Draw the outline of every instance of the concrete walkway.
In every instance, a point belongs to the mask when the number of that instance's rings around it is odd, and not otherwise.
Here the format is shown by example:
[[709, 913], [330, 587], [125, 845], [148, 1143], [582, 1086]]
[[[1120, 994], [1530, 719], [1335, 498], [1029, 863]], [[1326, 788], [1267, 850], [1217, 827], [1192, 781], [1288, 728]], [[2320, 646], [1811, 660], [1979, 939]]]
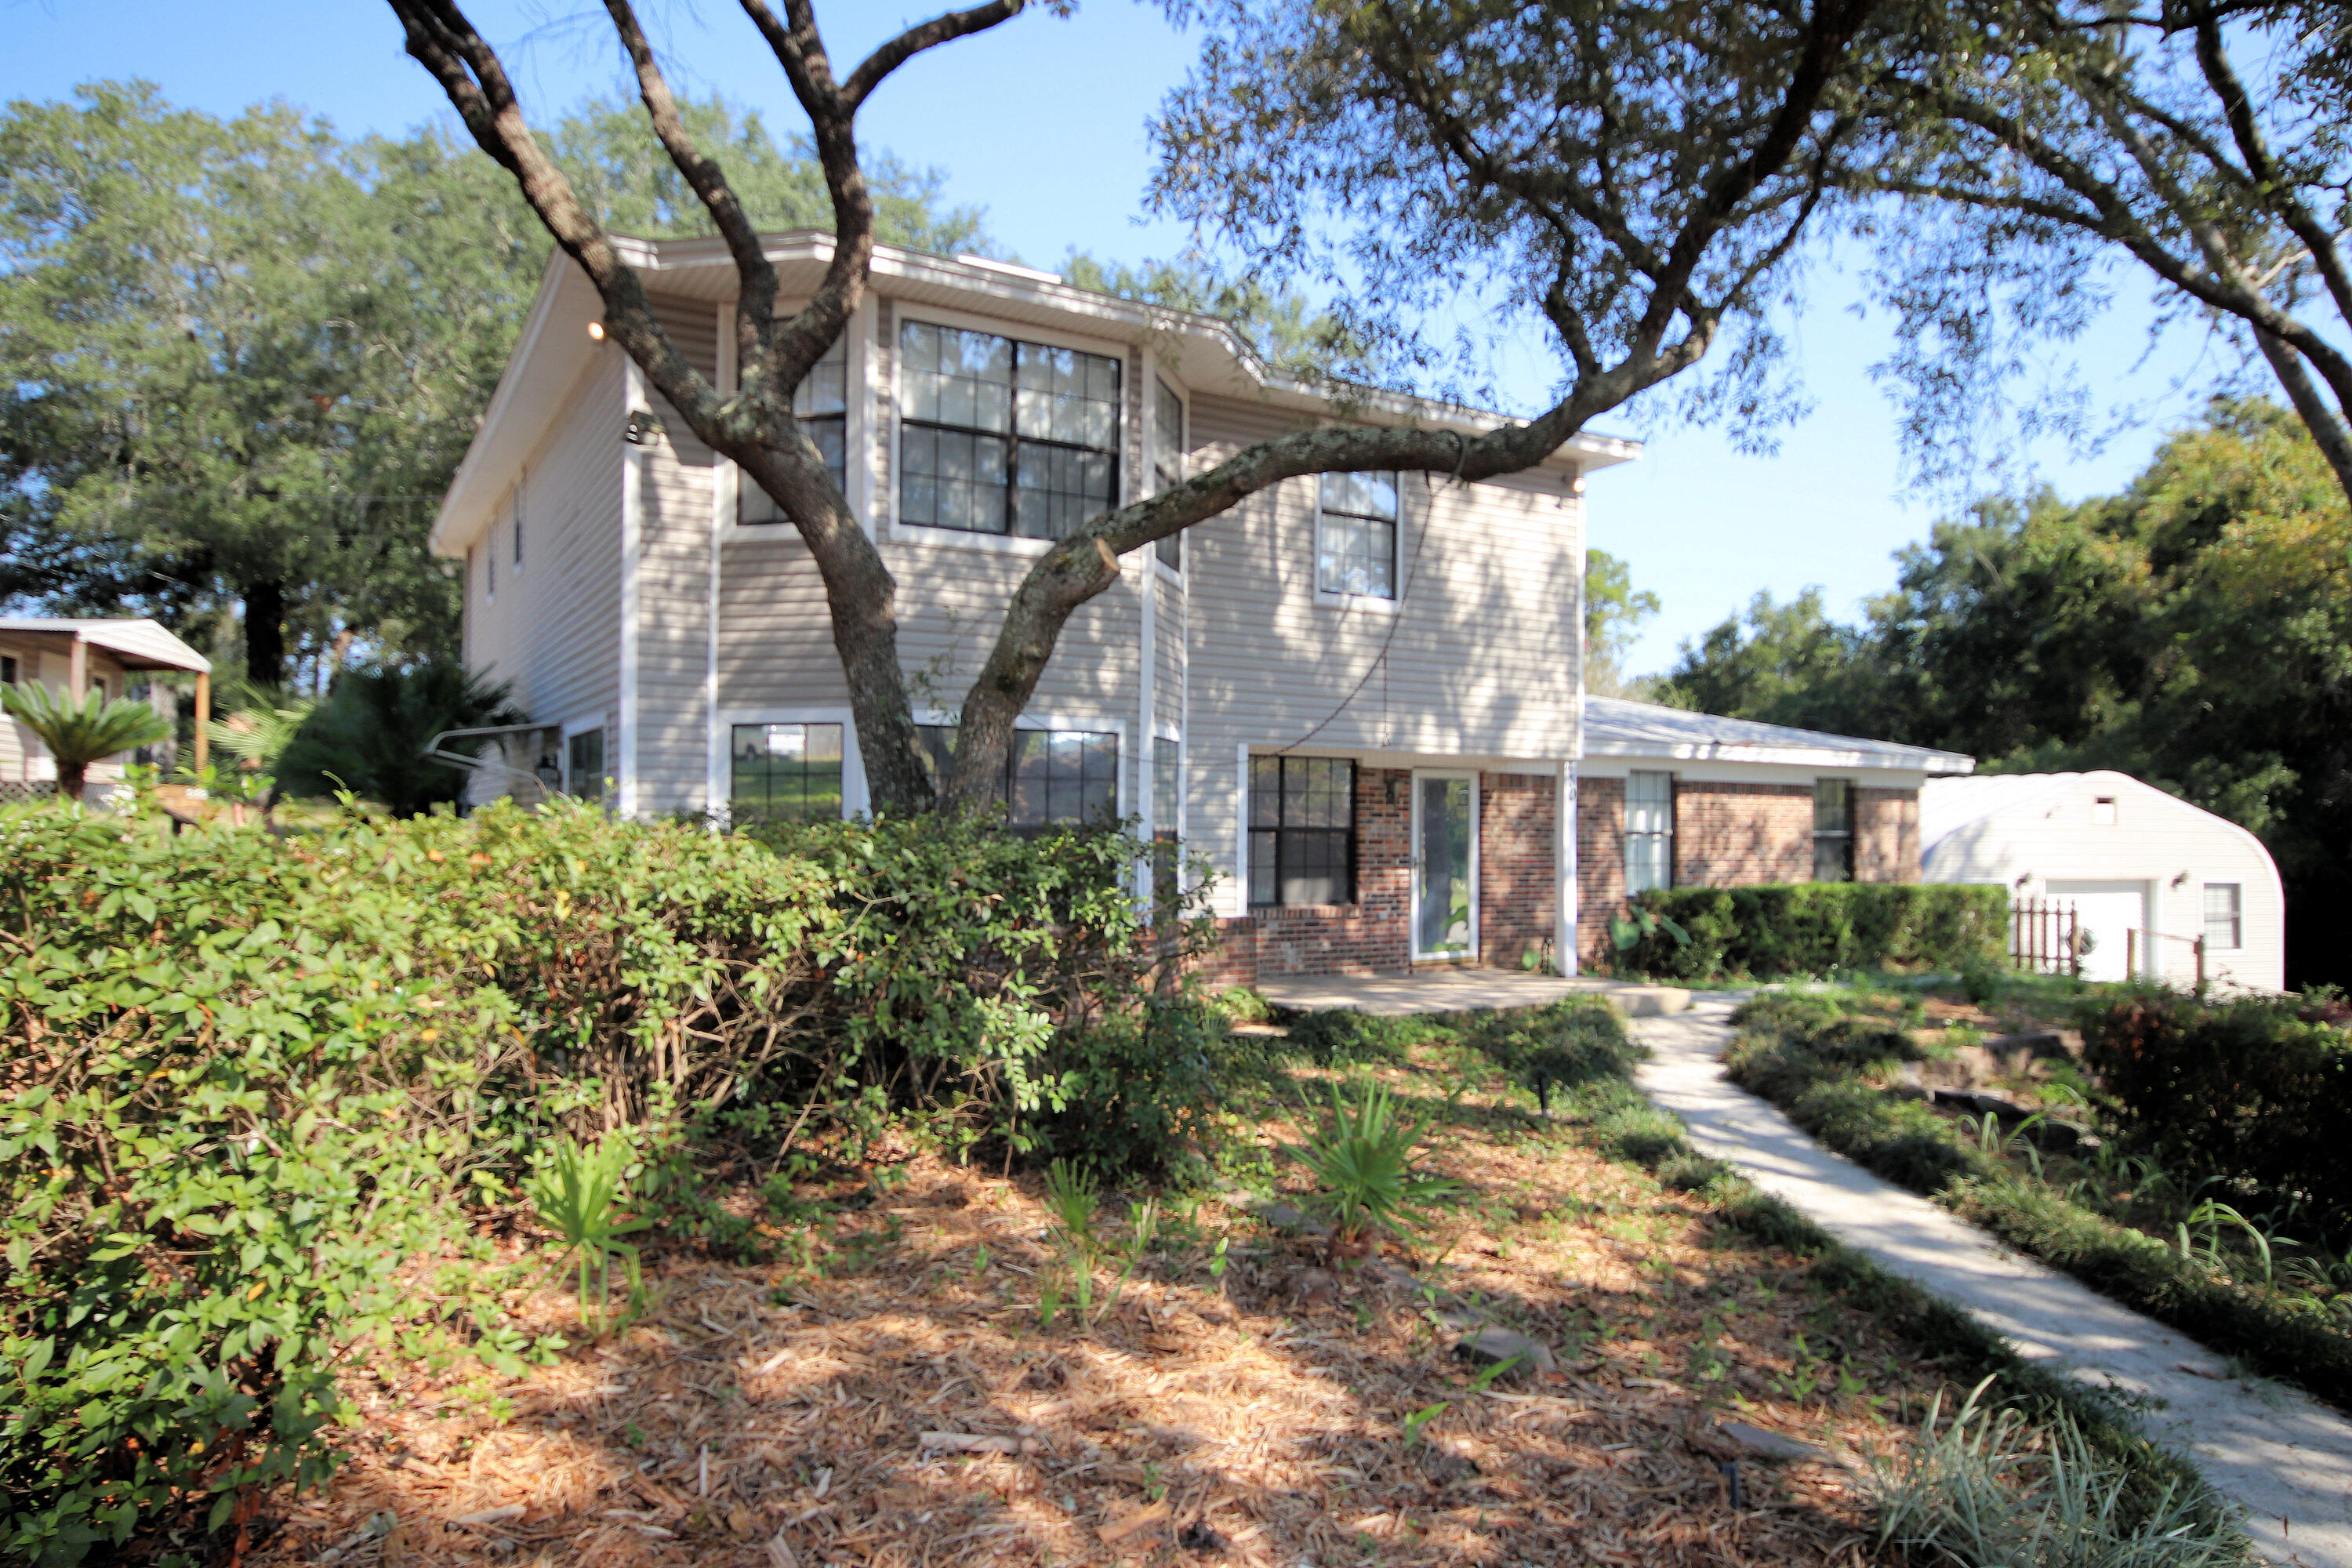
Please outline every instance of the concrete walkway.
[[2318, 1568], [2352, 1568], [2352, 1422], [2290, 1389], [2231, 1380], [2222, 1359], [2186, 1338], [2000, 1245], [1944, 1209], [1817, 1146], [1776, 1109], [1727, 1083], [1719, 1065], [1734, 999], [1705, 994], [1682, 1015], [1637, 1020], [1633, 1031], [1654, 1054], [1636, 1078], [1653, 1101], [1682, 1118], [1698, 1149], [1736, 1164], [1760, 1188], [1779, 1195], [1883, 1265], [1968, 1310], [2011, 1341], [2028, 1359], [2053, 1363], [2074, 1376], [2160, 1402], [2144, 1416], [2149, 1434], [2194, 1458], [2214, 1487], [2243, 1506], [2247, 1532], [2271, 1561]]
[[1264, 977], [1255, 988], [1276, 1007], [1300, 1011], [1345, 1008], [1384, 1016], [1542, 1005], [1573, 994], [1607, 994], [1628, 1017], [1656, 1016], [1678, 1012], [1689, 1005], [1692, 993], [1676, 987], [1633, 984], [1584, 977], [1563, 977], [1471, 966], [1428, 966], [1407, 973], [1366, 976], [1324, 975]]

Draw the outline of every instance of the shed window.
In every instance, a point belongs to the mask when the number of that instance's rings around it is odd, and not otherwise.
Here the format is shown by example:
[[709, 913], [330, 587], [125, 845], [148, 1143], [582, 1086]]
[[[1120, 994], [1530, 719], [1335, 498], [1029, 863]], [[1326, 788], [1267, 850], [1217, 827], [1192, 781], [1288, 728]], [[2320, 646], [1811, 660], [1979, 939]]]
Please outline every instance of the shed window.
[[899, 519], [908, 524], [1043, 539], [1060, 539], [1110, 507], [1117, 491], [1120, 365], [1110, 357], [911, 321], [902, 325]]
[[1399, 492], [1395, 473], [1333, 473], [1321, 478], [1317, 542], [1317, 587], [1320, 592], [1394, 600], [1396, 595]]
[[[1154, 494], [1166, 492], [1181, 481], [1183, 477], [1184, 438], [1184, 406], [1181, 396], [1162, 380], [1155, 383], [1154, 426]], [[1156, 542], [1157, 559], [1172, 569], [1181, 569], [1181, 531]]]
[[1812, 847], [1813, 852], [1812, 880], [1825, 882], [1853, 880], [1854, 872], [1853, 787], [1849, 780], [1820, 779], [1814, 784]]
[[1671, 887], [1673, 880], [1674, 792], [1672, 774], [1662, 772], [1634, 772], [1628, 774], [1626, 789], [1624, 847], [1626, 892], [1630, 896], [1650, 889]]
[[2208, 951], [2236, 950], [2242, 946], [2242, 885], [2231, 883], [2205, 883], [2202, 889], [2203, 933]]
[[842, 814], [844, 730], [840, 723], [771, 723], [732, 725], [730, 810], [734, 821], [803, 822], [839, 819]]
[[1255, 906], [1297, 906], [1355, 902], [1356, 767], [1351, 761], [1318, 758], [1258, 757], [1251, 759], [1249, 781], [1250, 903]]
[[[793, 411], [817, 447], [835, 486], [846, 489], [845, 440], [847, 341], [845, 333], [827, 350], [794, 391]], [[747, 476], [739, 479], [737, 502], [739, 522], [746, 524], [766, 524], [786, 521], [774, 500]]]
[[[1024, 828], [1104, 822], [1117, 816], [1119, 742], [1116, 732], [1051, 730], [1015, 730], [1004, 773], [992, 796], [1006, 806], [1009, 825]], [[944, 782], [957, 736], [956, 726], [918, 725], [924, 758], [936, 784]]]
[[565, 775], [568, 793], [579, 798], [594, 801], [603, 799], [605, 779], [604, 731], [600, 727], [573, 733], [568, 740]]
[[2092, 818], [2094, 826], [2116, 826], [2119, 820], [2118, 803], [2115, 797], [2096, 797], [2093, 803]]

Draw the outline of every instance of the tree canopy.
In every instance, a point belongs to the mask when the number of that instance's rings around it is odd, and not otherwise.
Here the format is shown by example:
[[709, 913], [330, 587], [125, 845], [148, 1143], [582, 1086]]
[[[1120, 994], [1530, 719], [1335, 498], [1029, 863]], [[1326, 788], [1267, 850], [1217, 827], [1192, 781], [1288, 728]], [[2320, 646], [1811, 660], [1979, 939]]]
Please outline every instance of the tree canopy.
[[1661, 699], [1697, 710], [1965, 751], [1994, 772], [2114, 766], [2242, 824], [2262, 837], [2279, 862], [2290, 901], [2290, 973], [2305, 980], [2352, 981], [2342, 889], [2352, 880], [2352, 522], [2332, 469], [2293, 413], [2265, 402], [2218, 401], [2202, 425], [2175, 433], [2123, 493], [2068, 505], [2051, 494], [1985, 502], [1900, 553], [1897, 585], [1854, 626], [1830, 622], [1814, 590], [1786, 605], [1764, 598], [1690, 645], [1659, 687]]

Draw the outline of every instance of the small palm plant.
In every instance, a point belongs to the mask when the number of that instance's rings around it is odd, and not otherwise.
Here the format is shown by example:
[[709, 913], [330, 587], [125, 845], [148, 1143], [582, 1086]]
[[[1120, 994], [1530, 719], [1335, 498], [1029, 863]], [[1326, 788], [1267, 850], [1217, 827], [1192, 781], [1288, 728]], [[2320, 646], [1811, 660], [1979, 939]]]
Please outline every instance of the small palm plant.
[[1331, 1086], [1329, 1109], [1321, 1128], [1302, 1146], [1286, 1146], [1286, 1152], [1307, 1167], [1318, 1184], [1318, 1203], [1332, 1221], [1333, 1232], [1327, 1251], [1330, 1258], [1364, 1256], [1381, 1231], [1409, 1239], [1421, 1232], [1417, 1212], [1454, 1195], [1453, 1184], [1417, 1173], [1413, 1162], [1430, 1119], [1409, 1122], [1401, 1117], [1390, 1089], [1375, 1082], [1351, 1099], [1336, 1083]]
[[[618, 1238], [651, 1226], [652, 1218], [620, 1219], [619, 1215], [625, 1199], [626, 1172], [635, 1154], [627, 1138], [614, 1131], [592, 1147], [566, 1136], [542, 1167], [523, 1184], [541, 1220], [566, 1245], [551, 1268], [576, 1258], [583, 1323], [599, 1333], [611, 1327], [610, 1293], [612, 1265], [616, 1257], [625, 1262], [631, 1311], [635, 1310], [642, 1290], [637, 1247]], [[599, 1271], [595, 1308], [590, 1308], [589, 1279], [592, 1267]]]
[[171, 725], [147, 704], [125, 699], [108, 700], [101, 691], [92, 690], [79, 703], [35, 681], [0, 688], [0, 707], [36, 734], [56, 762], [58, 795], [65, 801], [79, 801], [83, 794], [89, 764], [137, 747], [153, 744], [171, 736]]

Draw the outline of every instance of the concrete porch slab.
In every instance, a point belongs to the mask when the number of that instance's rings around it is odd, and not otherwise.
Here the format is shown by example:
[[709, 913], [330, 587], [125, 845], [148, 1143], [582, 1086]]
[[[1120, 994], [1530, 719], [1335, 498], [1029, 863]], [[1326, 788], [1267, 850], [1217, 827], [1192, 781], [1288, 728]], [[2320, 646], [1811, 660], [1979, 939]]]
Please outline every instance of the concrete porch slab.
[[1607, 995], [1628, 1016], [1658, 1016], [1684, 1012], [1690, 1005], [1690, 992], [1668, 986], [1638, 985], [1586, 977], [1559, 977], [1494, 969], [1465, 967], [1366, 976], [1329, 975], [1265, 977], [1254, 988], [1276, 1007], [1302, 1011], [1345, 1008], [1381, 1016], [1433, 1014], [1477, 1009], [1539, 1006], [1571, 995]]

